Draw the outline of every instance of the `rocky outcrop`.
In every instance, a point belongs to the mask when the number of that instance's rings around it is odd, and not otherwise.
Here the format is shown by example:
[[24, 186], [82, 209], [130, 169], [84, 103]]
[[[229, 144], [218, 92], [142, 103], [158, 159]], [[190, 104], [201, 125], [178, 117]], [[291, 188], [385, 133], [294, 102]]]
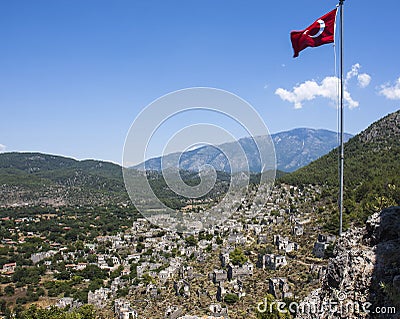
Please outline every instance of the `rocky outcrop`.
[[335, 257], [329, 260], [328, 269], [322, 283], [322, 287], [311, 294], [302, 302], [297, 318], [307, 319], [316, 318], [334, 319], [339, 318], [400, 318], [400, 207], [391, 207], [371, 216], [364, 227], [348, 230], [338, 241], [334, 251]]
[[389, 148], [391, 143], [387, 139], [391, 137], [396, 138], [400, 135], [400, 110], [395, 112], [388, 115], [365, 130], [358, 135], [359, 140], [365, 143], [371, 143], [380, 144]]

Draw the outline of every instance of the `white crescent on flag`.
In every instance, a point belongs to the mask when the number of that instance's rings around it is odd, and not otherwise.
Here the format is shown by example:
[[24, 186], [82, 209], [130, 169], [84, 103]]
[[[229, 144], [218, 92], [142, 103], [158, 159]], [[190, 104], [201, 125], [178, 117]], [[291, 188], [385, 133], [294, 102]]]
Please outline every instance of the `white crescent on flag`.
[[294, 53], [294, 57], [299, 56], [299, 52], [303, 50], [308, 47], [317, 47], [323, 45], [323, 44], [334, 43], [335, 27], [337, 8], [336, 8], [313, 22], [311, 25], [304, 29], [300, 31], [291, 31], [290, 36]]
[[325, 24], [324, 20], [320, 19], [317, 21], [320, 25], [320, 29], [317, 34], [311, 36], [311, 35], [308, 36], [312, 38], [316, 38], [318, 37], [324, 32], [325, 28]]

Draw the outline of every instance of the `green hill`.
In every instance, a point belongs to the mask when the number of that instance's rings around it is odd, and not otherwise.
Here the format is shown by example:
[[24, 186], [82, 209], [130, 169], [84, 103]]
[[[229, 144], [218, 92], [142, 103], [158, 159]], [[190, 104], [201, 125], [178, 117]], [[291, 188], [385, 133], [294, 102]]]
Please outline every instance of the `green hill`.
[[[37, 153], [15, 153], [0, 153], [0, 206], [27, 205], [71, 206], [80, 205], [91, 205], [95, 206], [102, 205], [130, 204], [123, 179], [121, 166], [112, 163], [94, 160], [86, 160], [80, 161], [73, 159], [59, 156]], [[150, 185], [161, 201], [173, 208], [179, 208], [187, 205], [188, 200], [178, 196], [168, 187], [161, 173], [156, 171], [148, 171], [147, 174]], [[230, 175], [223, 172], [217, 172], [217, 182], [212, 191], [205, 198], [216, 199], [229, 189]], [[200, 180], [197, 172], [181, 171], [181, 178], [189, 185], [197, 185]], [[257, 175], [253, 175], [251, 180], [256, 183]]]
[[124, 188], [121, 182], [122, 177], [121, 166], [106, 162], [91, 160], [78, 161], [70, 158], [36, 153], [7, 153], [0, 156], [0, 168], [3, 174], [9, 172], [10, 177], [9, 184], [21, 186], [24, 185], [23, 181], [27, 179], [22, 177], [29, 177], [27, 183], [31, 185], [44, 183], [49, 185], [55, 183], [64, 185], [81, 186], [98, 189], [108, 189], [114, 191], [120, 191]]
[[27, 204], [70, 205], [95, 205], [110, 202], [118, 203], [127, 201], [122, 175], [121, 167], [115, 164], [92, 160], [79, 161], [59, 156], [36, 153], [5, 153], [0, 155], [0, 204], [4, 205]]
[[[365, 219], [371, 213], [391, 205], [400, 205], [400, 109], [374, 123], [365, 130], [348, 141], [345, 145], [344, 181], [345, 185], [345, 208], [350, 217]], [[292, 173], [281, 177], [280, 181], [295, 185], [314, 184], [325, 185], [326, 193], [336, 196], [338, 188], [338, 148], [306, 166]]]

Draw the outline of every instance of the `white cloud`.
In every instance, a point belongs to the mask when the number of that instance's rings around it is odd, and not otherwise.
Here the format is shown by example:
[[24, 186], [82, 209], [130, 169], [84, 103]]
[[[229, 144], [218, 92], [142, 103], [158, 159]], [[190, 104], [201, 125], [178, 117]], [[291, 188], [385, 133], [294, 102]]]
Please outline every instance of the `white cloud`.
[[398, 78], [394, 85], [386, 84], [381, 86], [381, 90], [379, 92], [380, 94], [385, 96], [387, 99], [394, 100], [400, 100], [400, 78]]
[[[338, 83], [339, 79], [336, 77], [327, 77], [322, 80], [321, 84], [319, 84], [315, 81], [307, 81], [298, 85], [294, 87], [292, 91], [289, 91], [282, 88], [278, 88], [275, 93], [283, 100], [290, 102], [294, 104], [295, 109], [299, 109], [303, 107], [303, 101], [310, 101], [318, 97], [326, 98], [334, 102], [336, 102], [338, 98], [337, 95]], [[350, 108], [355, 108], [359, 106], [358, 102], [353, 100], [349, 92], [345, 90], [344, 95], [344, 99], [347, 103]]]
[[365, 73], [358, 75], [358, 83], [361, 88], [365, 88], [370, 84], [371, 80], [371, 76]]
[[[318, 97], [325, 98], [337, 103], [338, 97], [338, 91], [339, 79], [336, 77], [325, 77], [320, 84], [314, 80], [306, 81], [296, 86], [290, 91], [279, 87], [275, 92], [281, 99], [290, 102], [294, 104], [295, 109], [299, 109], [303, 107], [303, 101], [310, 101]], [[361, 67], [359, 64], [355, 64], [346, 75], [344, 99], [348, 107], [352, 109], [359, 106], [359, 102], [352, 99], [351, 95], [347, 88], [349, 82], [352, 78], [357, 77], [359, 86], [363, 88], [367, 87], [371, 81], [371, 77], [365, 73], [360, 74], [359, 71]]]
[[352, 109], [357, 108], [359, 106], [359, 102], [352, 99], [350, 94], [346, 89], [344, 92], [344, 101], [347, 102], [349, 108]]
[[357, 63], [353, 65], [351, 69], [347, 74], [346, 76], [346, 80], [345, 84], [347, 85], [349, 81], [353, 78], [357, 78], [358, 82], [358, 84], [361, 88], [365, 88], [370, 84], [371, 80], [372, 79], [370, 75], [366, 73], [360, 73], [361, 65], [358, 63]]
[[0, 144], [0, 152], [4, 152], [6, 150], [6, 146], [2, 144]]
[[351, 69], [347, 74], [346, 77], [346, 81], [348, 81], [354, 77], [356, 77], [359, 73], [360, 68], [361, 68], [360, 64], [356, 63], [358, 64], [354, 64]]

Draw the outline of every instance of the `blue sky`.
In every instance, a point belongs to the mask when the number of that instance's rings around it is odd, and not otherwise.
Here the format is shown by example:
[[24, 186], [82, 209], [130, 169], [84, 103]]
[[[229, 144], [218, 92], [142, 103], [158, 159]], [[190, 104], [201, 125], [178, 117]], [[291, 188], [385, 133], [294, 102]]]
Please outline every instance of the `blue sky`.
[[[92, 158], [121, 162], [124, 140], [132, 122], [143, 108], [157, 98], [172, 91], [195, 86], [214, 87], [232, 92], [250, 102], [263, 118], [272, 133], [298, 127], [310, 127], [337, 130], [336, 109], [326, 90], [330, 90], [326, 80], [335, 75], [333, 45], [306, 49], [294, 60], [289, 37], [290, 30], [303, 30], [315, 20], [335, 7], [336, 1], [323, 0], [282, 1], [159, 1], [39, 0], [35, 1], [4, 1], [0, 3], [0, 151], [38, 151], [80, 158]], [[398, 58], [399, 44], [396, 32], [400, 3], [395, 0], [388, 0], [373, 6], [362, 1], [346, 0], [345, 5], [345, 69], [347, 73], [355, 66], [347, 84], [347, 90], [358, 106], [346, 110], [345, 131], [355, 134], [383, 116], [400, 108], [400, 63]], [[315, 98], [309, 101], [303, 100], [306, 96]]]

